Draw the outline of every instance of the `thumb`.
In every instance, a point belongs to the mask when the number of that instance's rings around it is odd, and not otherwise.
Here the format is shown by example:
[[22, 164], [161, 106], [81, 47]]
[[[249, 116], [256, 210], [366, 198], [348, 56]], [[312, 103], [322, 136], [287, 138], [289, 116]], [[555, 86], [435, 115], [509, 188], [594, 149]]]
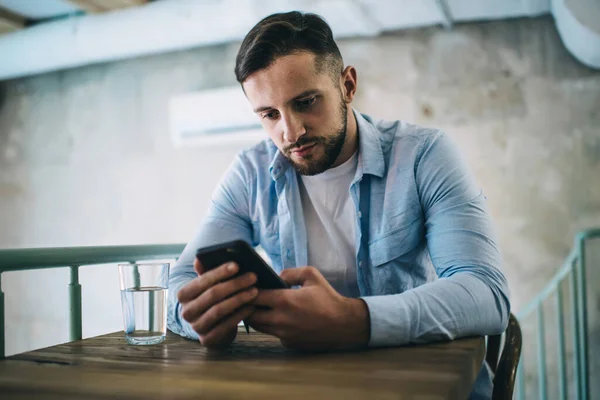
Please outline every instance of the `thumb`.
[[205, 272], [203, 267], [199, 260], [196, 258], [195, 257], [194, 264], [194, 270], [199, 276], [203, 274]]
[[320, 282], [321, 279], [324, 279], [321, 273], [314, 267], [310, 266], [300, 267], [288, 269], [284, 269], [281, 273], [280, 276], [288, 285], [293, 286], [299, 285], [302, 286], [308, 286], [313, 285]]

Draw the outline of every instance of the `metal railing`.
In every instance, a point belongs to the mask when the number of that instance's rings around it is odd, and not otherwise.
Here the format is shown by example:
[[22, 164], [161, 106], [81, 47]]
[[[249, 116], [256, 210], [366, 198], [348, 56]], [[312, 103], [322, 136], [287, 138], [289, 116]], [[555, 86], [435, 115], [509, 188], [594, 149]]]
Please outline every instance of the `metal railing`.
[[[554, 297], [554, 304], [556, 309], [557, 355], [559, 399], [567, 399], [568, 395], [567, 366], [565, 330], [564, 300], [561, 285], [565, 280], [569, 280], [571, 326], [573, 330], [573, 346], [574, 388], [577, 399], [586, 400], [590, 399], [589, 386], [590, 377], [589, 372], [587, 302], [586, 273], [586, 241], [590, 239], [600, 237], [600, 229], [594, 229], [581, 232], [576, 235], [573, 248], [558, 272], [545, 288], [528, 304], [517, 314], [517, 318], [521, 321], [535, 313], [537, 322], [537, 361], [538, 393], [540, 399], [546, 399], [548, 391], [547, 378], [548, 373], [546, 355], [544, 302]], [[524, 356], [523, 351], [517, 373], [517, 398], [521, 400], [525, 399], [525, 379]]]
[[[558, 352], [558, 379], [560, 399], [567, 399], [567, 373], [566, 362], [564, 301], [560, 286], [563, 281], [569, 278], [572, 325], [574, 330], [573, 338], [575, 387], [577, 399], [589, 400], [589, 373], [587, 333], [587, 310], [585, 277], [586, 271], [585, 244], [588, 239], [600, 237], [600, 228], [581, 232], [576, 236], [574, 247], [559, 271], [550, 282], [516, 317], [521, 321], [536, 312], [537, 324], [538, 391], [542, 399], [547, 392], [547, 371], [545, 345], [545, 321], [543, 309], [543, 302], [555, 294], [555, 304], [557, 312]], [[81, 300], [81, 287], [78, 274], [79, 267], [92, 265], [155, 259], [174, 259], [180, 255], [185, 244], [170, 244], [168, 245], [152, 245], [62, 248], [0, 250], [0, 329], [0, 357], [4, 358], [5, 346], [4, 294], [1, 290], [1, 278], [3, 272], [70, 267], [69, 299], [70, 317], [70, 340], [80, 340], [82, 335]], [[520, 400], [525, 399], [524, 353], [518, 369], [517, 395]]]
[[0, 250], [0, 359], [5, 357], [5, 317], [4, 294], [1, 289], [1, 283], [2, 273], [9, 271], [21, 271], [37, 269], [59, 268], [70, 267], [70, 281], [68, 285], [69, 295], [69, 307], [70, 333], [69, 337], [71, 341], [82, 339], [82, 321], [81, 288], [79, 281], [79, 268], [83, 266], [125, 262], [134, 262], [142, 260], [163, 259], [176, 259], [181, 253], [185, 245], [181, 244], [118, 246], [94, 247], [46, 248]]

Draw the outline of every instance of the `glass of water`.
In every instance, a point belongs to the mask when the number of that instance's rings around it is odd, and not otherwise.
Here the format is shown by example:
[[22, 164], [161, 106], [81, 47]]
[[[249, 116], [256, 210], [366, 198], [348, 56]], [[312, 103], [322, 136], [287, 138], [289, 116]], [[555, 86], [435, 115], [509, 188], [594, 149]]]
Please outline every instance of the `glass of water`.
[[135, 264], [118, 264], [125, 336], [128, 343], [135, 345], [148, 345], [161, 343], [166, 338], [167, 312], [167, 299], [169, 268], [169, 263], [143, 263]]

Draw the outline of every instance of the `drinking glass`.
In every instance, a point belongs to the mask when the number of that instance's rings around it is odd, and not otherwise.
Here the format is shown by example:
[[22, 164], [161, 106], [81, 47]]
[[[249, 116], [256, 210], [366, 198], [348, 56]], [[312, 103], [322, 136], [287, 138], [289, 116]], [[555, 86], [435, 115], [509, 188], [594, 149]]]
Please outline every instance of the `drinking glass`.
[[134, 345], [148, 345], [161, 343], [166, 337], [168, 280], [170, 263], [131, 263], [118, 265], [119, 274], [125, 336], [128, 343]]

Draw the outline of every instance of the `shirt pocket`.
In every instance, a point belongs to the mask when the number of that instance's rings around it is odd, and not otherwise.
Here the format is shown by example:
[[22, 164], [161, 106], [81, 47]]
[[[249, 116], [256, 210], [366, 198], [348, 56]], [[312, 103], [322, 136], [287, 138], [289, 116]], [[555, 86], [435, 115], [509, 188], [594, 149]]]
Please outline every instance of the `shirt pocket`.
[[372, 266], [367, 278], [373, 295], [389, 295], [401, 293], [415, 287], [415, 259], [421, 248], [420, 244], [423, 239], [423, 229], [421, 221], [418, 217], [413, 222], [388, 232], [369, 244], [370, 261]]
[[420, 218], [416, 218], [411, 222], [399, 228], [392, 230], [377, 238], [369, 243], [369, 254], [373, 267], [381, 267], [395, 260], [402, 261], [409, 261], [412, 257], [412, 252], [419, 244], [423, 239], [424, 227], [422, 226]]

